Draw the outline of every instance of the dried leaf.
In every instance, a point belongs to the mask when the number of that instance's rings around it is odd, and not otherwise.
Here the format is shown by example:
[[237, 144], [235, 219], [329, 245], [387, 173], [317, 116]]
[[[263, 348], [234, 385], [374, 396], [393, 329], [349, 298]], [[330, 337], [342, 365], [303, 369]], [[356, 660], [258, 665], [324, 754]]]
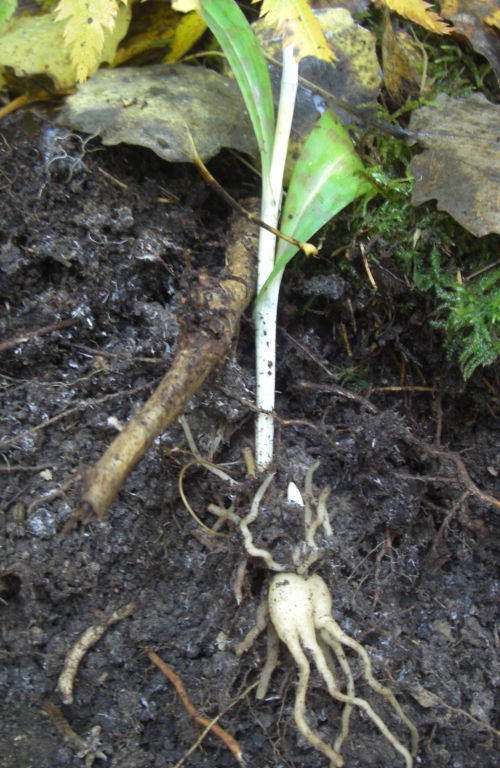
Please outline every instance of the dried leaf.
[[78, 82], [83, 82], [90, 74], [94, 72], [101, 61], [101, 56], [106, 38], [110, 37], [115, 27], [118, 14], [118, 0], [59, 0], [55, 13], [56, 20], [64, 23], [64, 41], [70, 52], [71, 60], [75, 69]]
[[[315, 14], [329, 44], [335, 52], [338, 61], [328, 64], [309, 57], [299, 63], [299, 75], [332, 94], [334, 98], [356, 106], [376, 102], [381, 84], [381, 72], [376, 51], [376, 41], [372, 33], [356, 23], [348, 11], [342, 7], [332, 9], [316, 9]], [[294, 119], [294, 130], [305, 137], [311, 129], [325, 106], [321, 98], [299, 82], [298, 94]], [[262, 50], [268, 56], [280, 61], [280, 44], [273, 32], [261, 19], [252, 25]], [[281, 68], [270, 65], [270, 72], [276, 99], [279, 94], [279, 85], [281, 78]], [[350, 123], [353, 117], [345, 111], [334, 108], [343, 123]]]
[[[325, 36], [337, 56], [337, 61], [328, 64], [309, 56], [299, 63], [299, 75], [327, 91], [335, 98], [358, 107], [376, 102], [381, 84], [381, 72], [376, 51], [376, 41], [372, 33], [356, 23], [348, 11], [343, 8], [316, 9], [315, 13]], [[289, 153], [290, 161], [297, 157], [304, 140], [316, 123], [319, 116], [327, 106], [321, 96], [299, 83]], [[252, 25], [263, 52], [277, 60], [281, 60], [281, 46], [273, 31], [260, 19]], [[278, 99], [282, 68], [271, 64], [269, 69], [276, 99]], [[336, 106], [330, 105], [345, 125], [352, 121], [352, 115]], [[291, 166], [286, 173], [289, 179]]]
[[383, 5], [411, 21], [418, 24], [428, 30], [435, 33], [444, 35], [449, 34], [451, 29], [436, 12], [432, 10], [432, 5], [424, 0], [373, 0], [378, 6]]
[[178, 23], [182, 16], [174, 11], [164, 2], [137, 3], [133, 7], [133, 14], [130, 26], [126, 37], [122, 42], [112, 63], [113, 68], [129, 60], [138, 56], [154, 47], [166, 47], [173, 41]]
[[206, 25], [200, 17], [194, 13], [185, 14], [176, 12], [166, 2], [148, 2], [133, 5], [133, 16], [127, 36], [121, 44], [111, 66], [116, 67], [153, 49], [165, 50], [163, 61], [170, 63], [177, 61], [186, 53], [205, 31]]
[[[0, 31], [0, 67], [11, 67], [18, 77], [41, 74], [51, 77], [57, 90], [66, 90], [75, 84], [76, 78], [76, 71], [64, 42], [64, 22], [58, 22], [55, 17], [55, 12], [32, 17], [16, 17], [5, 23]], [[125, 34], [129, 24], [131, 12], [129, 8], [123, 5], [119, 8], [116, 26], [112, 34], [106, 39], [98, 61], [94, 64], [95, 68], [103, 61], [109, 62], [113, 59], [119, 42]]]
[[172, 63], [177, 61], [196, 43], [206, 30], [207, 26], [205, 22], [197, 12], [189, 12], [181, 17], [177, 26], [171, 47], [164, 59], [165, 62]]
[[192, 158], [191, 135], [200, 158], [206, 160], [218, 153], [222, 147], [231, 147], [251, 154], [256, 152], [255, 140], [252, 133], [249, 118], [235, 82], [211, 70], [176, 64], [101, 70], [79, 87], [78, 92], [67, 98], [60, 117], [61, 122], [83, 132], [100, 135], [104, 144], [111, 145], [123, 142], [148, 147], [161, 157], [172, 162], [189, 162]]
[[441, 15], [445, 18], [449, 18], [453, 20], [454, 17], [460, 15], [464, 16], [469, 15], [473, 15], [479, 20], [489, 25], [500, 28], [500, 9], [496, 0], [443, 0], [441, 7]]
[[500, 10], [495, 0], [444, 0], [441, 9], [441, 15], [452, 22], [457, 33], [468, 39], [475, 50], [487, 59], [500, 82], [500, 36], [490, 27], [495, 26], [500, 29]]
[[395, 107], [402, 106], [408, 98], [415, 99], [419, 93], [419, 85], [415, 78], [400, 39], [396, 34], [392, 25], [389, 13], [385, 13], [382, 43], [382, 53], [384, 82], [387, 90]]
[[419, 142], [428, 149], [413, 159], [411, 169], [415, 182], [412, 198], [412, 202], [417, 205], [436, 197], [439, 210], [445, 210], [463, 226], [477, 236], [482, 236], [492, 232], [500, 233], [500, 107], [491, 103], [481, 94], [473, 94], [458, 101], [442, 93], [436, 98], [437, 106], [423, 106], [411, 114], [410, 129], [420, 134]]
[[283, 47], [293, 43], [295, 58], [299, 61], [305, 57], [312, 56], [318, 59], [330, 62], [336, 58], [325, 38], [320, 25], [311, 8], [306, 0], [262, 0], [261, 15], [267, 25], [276, 29], [280, 35], [283, 35]]

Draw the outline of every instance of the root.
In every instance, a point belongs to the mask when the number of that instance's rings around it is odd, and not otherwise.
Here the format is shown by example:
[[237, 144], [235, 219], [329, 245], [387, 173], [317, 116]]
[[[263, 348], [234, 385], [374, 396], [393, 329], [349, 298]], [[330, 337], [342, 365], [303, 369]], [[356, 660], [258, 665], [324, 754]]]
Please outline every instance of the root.
[[[416, 728], [403, 711], [391, 691], [374, 679], [369, 658], [364, 647], [344, 633], [331, 616], [332, 600], [327, 585], [317, 574], [306, 580], [297, 574], [289, 573], [273, 577], [269, 592], [269, 610], [271, 620], [278, 635], [290, 651], [299, 670], [299, 681], [297, 687], [294, 713], [298, 728], [314, 746], [330, 758], [332, 766], [344, 765], [342, 759], [337, 751], [347, 736], [352, 708], [356, 706], [364, 711], [389, 742], [404, 757], [406, 768], [413, 768], [412, 754], [416, 753], [418, 738]], [[313, 733], [305, 721], [305, 698], [309, 675], [309, 663], [302, 648], [307, 649], [325, 683], [332, 698], [345, 704], [341, 722], [341, 730], [333, 749]], [[411, 736], [411, 753], [396, 737], [367, 701], [355, 695], [353, 677], [341, 645], [353, 648], [362, 659], [364, 676], [370, 687], [386, 699], [399, 717], [409, 728]], [[325, 654], [325, 644], [332, 649], [347, 678], [347, 693], [341, 692], [336, 683], [329, 661], [329, 654]]]
[[[332, 617], [332, 597], [326, 584], [317, 573], [308, 578], [304, 575], [320, 554], [314, 538], [321, 526], [328, 537], [332, 532], [326, 507], [329, 488], [323, 489], [316, 502], [313, 496], [312, 479], [318, 463], [312, 465], [306, 474], [304, 516], [304, 542], [296, 547], [293, 557], [297, 572], [275, 574], [271, 580], [267, 602], [261, 602], [257, 612], [257, 623], [237, 648], [238, 656], [247, 651], [264, 628], [269, 614], [267, 656], [257, 688], [257, 698], [264, 698], [271, 676], [278, 663], [279, 639], [288, 647], [298, 669], [298, 678], [294, 706], [294, 717], [298, 729], [311, 745], [329, 759], [331, 768], [339, 768], [344, 765], [341, 749], [349, 733], [351, 715], [355, 707], [362, 709], [391, 745], [404, 759], [406, 768], [413, 768], [413, 756], [417, 753], [418, 735], [415, 726], [403, 711], [391, 690], [374, 679], [369, 657], [363, 646], [344, 632]], [[344, 705], [341, 717], [340, 730], [331, 747], [308, 724], [306, 718], [306, 697], [310, 674], [309, 656], [313, 659], [331, 697]], [[353, 675], [344, 651], [344, 646], [353, 649], [361, 659], [364, 679], [373, 690], [384, 698], [409, 731], [411, 744], [410, 750], [401, 742], [367, 701], [356, 695]], [[255, 495], [250, 512], [240, 524], [248, 554], [262, 558], [271, 570], [278, 570], [268, 551], [255, 548], [247, 526], [257, 518], [259, 502], [272, 479], [272, 474], [264, 482]], [[340, 689], [335, 679], [334, 668], [335, 658], [343, 672], [345, 680], [345, 692]]]
[[[148, 655], [151, 661], [158, 667], [174, 686], [185, 708], [195, 721], [206, 728], [206, 733], [212, 730], [224, 743], [233, 754], [238, 762], [243, 763], [243, 753], [238, 743], [235, 738], [216, 723], [220, 715], [211, 720], [199, 714], [189, 698], [182, 681], [164, 661], [155, 652], [149, 652]], [[184, 762], [184, 758], [176, 764], [179, 766]], [[202, 741], [201, 737], [196, 743], [195, 747]]]
[[105, 633], [108, 628], [132, 614], [136, 608], [136, 604], [132, 602], [127, 604], [120, 609], [115, 611], [102, 623], [93, 625], [87, 629], [72, 647], [68, 653], [61, 673], [58, 680], [57, 689], [61, 696], [64, 704], [68, 705], [73, 702], [73, 690], [74, 682], [80, 663], [89, 649], [98, 642]]
[[255, 290], [256, 231], [249, 232], [247, 222], [237, 218], [230, 232], [226, 254], [226, 266], [218, 279], [211, 278], [204, 272], [200, 272], [198, 284], [192, 292], [189, 310], [182, 320], [178, 349], [171, 368], [149, 400], [112, 443], [95, 466], [87, 472], [84, 479], [84, 489], [76, 516], [88, 520], [95, 515], [100, 521], [104, 518], [110, 505], [127, 477], [156, 437], [183, 412], [191, 397], [197, 392], [216, 365], [222, 361], [229, 351], [238, 330], [240, 316], [249, 304]]

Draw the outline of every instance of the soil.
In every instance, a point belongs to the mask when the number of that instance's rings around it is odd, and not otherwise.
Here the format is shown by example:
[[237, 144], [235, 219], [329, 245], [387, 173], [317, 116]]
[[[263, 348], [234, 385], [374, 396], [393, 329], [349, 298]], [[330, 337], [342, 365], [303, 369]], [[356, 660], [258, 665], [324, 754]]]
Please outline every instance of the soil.
[[[172, 685], [146, 654], [154, 650], [182, 680], [193, 705], [208, 719], [224, 711], [219, 724], [237, 739], [248, 766], [325, 768], [328, 760], [299, 735], [292, 718], [297, 669], [284, 647], [264, 701], [244, 691], [258, 676], [266, 655], [265, 633], [239, 658], [234, 649], [254, 624], [256, 608], [268, 589], [269, 573], [261, 559], [247, 559], [238, 528], [225, 526], [216, 540], [201, 529], [182, 503], [177, 482], [182, 468], [192, 457], [180, 423], [158, 438], [124, 486], [105, 520], [65, 530], [78, 504], [78, 477], [97, 460], [121, 426], [150, 394], [175, 353], [179, 309], [202, 265], [215, 275], [224, 263], [224, 239], [231, 213], [187, 165], [168, 165], [146, 150], [123, 146], [111, 148], [57, 126], [50, 115], [31, 112], [4, 119], [0, 131], [1, 281], [1, 358], [1, 645], [0, 767], [13, 768], [95, 765], [135, 768], [174, 766], [201, 734]], [[369, 285], [360, 255], [353, 249], [350, 278], [327, 258], [285, 276], [280, 309], [276, 476], [252, 529], [255, 542], [284, 564], [303, 535], [302, 508], [286, 502], [286, 486], [292, 479], [302, 491], [307, 468], [319, 460], [313, 483], [315, 496], [329, 484], [328, 510], [334, 534], [322, 540], [322, 555], [314, 567], [332, 589], [334, 619], [369, 652], [376, 678], [392, 689], [421, 736], [416, 764], [425, 768], [492, 768], [499, 764], [500, 684], [498, 510], [483, 494], [495, 495], [500, 469], [498, 430], [498, 370], [480, 370], [465, 386], [454, 363], [446, 360], [438, 333], [431, 327], [429, 299], [411, 290], [381, 249], [373, 266], [378, 292]], [[236, 492], [201, 465], [188, 468], [183, 485], [190, 504], [206, 526], [214, 525], [207, 505], [233, 502], [242, 517], [259, 483], [245, 478], [242, 449], [252, 445], [253, 347], [251, 312], [247, 313], [231, 358], [214, 373], [187, 409], [186, 417], [201, 454], [226, 467], [242, 484]], [[348, 768], [400, 766], [404, 762], [364, 713], [355, 712], [343, 753]], [[72, 703], [64, 704], [56, 688], [68, 651], [84, 633], [133, 601], [132, 614], [109, 626], [84, 655], [76, 673]], [[330, 698], [318, 674], [313, 671], [307, 698], [308, 723], [332, 744], [340, 723], [341, 705]], [[235, 757], [212, 732], [185, 761], [191, 768], [235, 766]], [[367, 686], [354, 654], [348, 652], [359, 696], [366, 697], [405, 744], [409, 735], [382, 698]], [[246, 171], [239, 171], [231, 156], [220, 155], [212, 170], [235, 195], [253, 191]], [[334, 250], [334, 233], [325, 239], [322, 255]], [[54, 325], [56, 330], [26, 335]]]

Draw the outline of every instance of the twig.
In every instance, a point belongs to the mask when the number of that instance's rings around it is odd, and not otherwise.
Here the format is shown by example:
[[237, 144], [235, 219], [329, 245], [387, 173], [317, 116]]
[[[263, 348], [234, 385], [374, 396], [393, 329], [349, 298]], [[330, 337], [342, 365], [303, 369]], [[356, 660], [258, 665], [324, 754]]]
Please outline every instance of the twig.
[[[241, 764], [243, 761], [243, 755], [240, 747], [237, 741], [226, 731], [215, 722], [221, 717], [222, 713], [212, 720], [200, 715], [190, 700], [181, 680], [159, 656], [153, 652], [148, 652], [149, 659], [158, 667], [174, 686], [185, 708], [197, 723], [206, 727], [206, 733], [212, 730], [226, 745]], [[180, 761], [176, 764], [175, 768], [178, 768], [186, 758], [201, 742], [205, 735], [205, 731], [193, 746]]]
[[411, 443], [418, 446], [430, 456], [449, 461], [455, 464], [460, 479], [470, 493], [476, 496], [486, 503], [491, 504], [500, 510], [500, 500], [482, 491], [472, 480], [462, 459], [458, 454], [440, 449], [433, 448], [424, 442], [415, 437], [407, 429], [406, 437]]
[[0, 473], [3, 472], [9, 473], [14, 472], [39, 472], [49, 467], [52, 467], [52, 463], [46, 463], [44, 464], [31, 466], [27, 465], [10, 465], [8, 462], [7, 466], [0, 466]]
[[323, 362], [316, 356], [306, 346], [302, 344], [286, 330], [283, 326], [279, 326], [279, 330], [293, 345], [299, 349], [327, 374], [330, 378], [337, 379], [339, 378], [339, 374], [333, 373], [324, 362]]
[[[351, 114], [363, 122], [368, 124], [398, 138], [410, 139], [414, 139], [418, 140], [422, 134], [388, 122], [385, 120], [378, 118], [367, 112], [366, 108], [358, 107], [348, 102], [337, 98], [335, 95], [309, 80], [299, 75], [299, 83], [314, 92], [322, 96], [328, 105], [336, 106]], [[265, 54], [265, 58], [272, 64], [281, 68], [282, 63], [270, 55]]]
[[71, 648], [66, 657], [63, 669], [59, 677], [56, 689], [61, 694], [64, 704], [68, 705], [72, 703], [73, 699], [73, 690], [74, 680], [80, 663], [87, 652], [105, 633], [109, 627], [130, 615], [136, 608], [136, 604], [132, 602], [115, 611], [103, 622], [89, 627]]
[[[454, 463], [458, 471], [458, 480], [462, 482], [471, 494], [479, 498], [484, 502], [500, 509], [500, 500], [484, 492], [473, 482], [461, 457], [453, 452], [435, 448], [412, 434], [407, 428], [400, 437], [423, 451], [430, 456]], [[365, 398], [336, 385], [316, 384], [309, 382], [301, 381], [297, 383], [301, 387], [321, 391], [330, 392], [355, 401], [363, 405], [373, 413], [378, 413], [379, 409]], [[429, 480], [433, 478], [416, 476], [411, 479]], [[457, 478], [447, 478], [448, 482], [457, 482]], [[419, 389], [417, 386], [410, 389]]]
[[107, 761], [107, 756], [103, 751], [99, 749], [99, 743], [98, 738], [101, 729], [99, 725], [92, 728], [89, 738], [85, 739], [77, 733], [73, 729], [60, 710], [51, 702], [47, 700], [43, 702], [42, 709], [49, 715], [62, 739], [74, 749], [79, 751], [77, 757], [85, 758], [85, 766], [92, 766], [96, 759]]
[[115, 184], [122, 189], [128, 189], [128, 185], [115, 177], [102, 168], [98, 166], [97, 170], [106, 178], [110, 180]]
[[168, 361], [168, 357], [150, 357], [132, 356], [124, 354], [113, 353], [97, 348], [92, 347], [77, 343], [73, 343], [71, 346], [76, 349], [94, 357], [101, 357], [111, 359], [127, 360], [133, 363], [140, 363], [163, 364]]
[[449, 711], [466, 718], [479, 727], [487, 730], [495, 735], [500, 736], [500, 731], [492, 726], [488, 723], [478, 719], [465, 710], [451, 705], [444, 701], [440, 696], [417, 683], [409, 687], [409, 692], [421, 706], [425, 708], [442, 706]]
[[251, 222], [266, 230], [276, 237], [280, 238], [302, 250], [306, 256], [317, 255], [317, 248], [309, 242], [302, 242], [288, 235], [259, 218], [255, 213], [249, 211], [245, 208], [226, 191], [210, 172], [199, 156], [193, 142], [191, 160], [198, 170], [205, 181], [210, 186], [234, 209]]
[[[230, 709], [243, 698], [248, 695], [251, 691], [259, 685], [259, 681], [256, 681], [249, 686], [238, 696], [209, 723], [197, 739], [186, 752], [183, 756], [172, 768], [179, 768], [185, 761], [198, 747], [212, 728], [215, 723]], [[240, 763], [245, 762], [243, 755], [242, 757]]]
[[0, 342], [0, 353], [12, 349], [37, 337], [72, 326], [78, 322], [78, 318], [69, 318], [59, 323], [45, 326], [32, 331], [30, 331], [2, 342]]
[[46, 492], [32, 501], [29, 506], [26, 513], [28, 518], [40, 504], [45, 503], [59, 497], [65, 498], [66, 491], [75, 483], [81, 479], [81, 473], [77, 472], [75, 475], [71, 476], [58, 488], [53, 489], [50, 491]]
[[429, 392], [435, 394], [438, 392], [436, 387], [416, 385], [402, 385], [398, 386], [387, 386], [375, 387], [371, 389], [371, 392]]
[[13, 112], [29, 103], [29, 98], [26, 94], [22, 94], [6, 104], [0, 110], [0, 120]]
[[178, 478], [178, 487], [181, 498], [187, 510], [199, 526], [209, 534], [220, 537], [226, 536], [204, 524], [195, 512], [187, 499], [184, 489], [184, 476], [186, 472], [190, 467], [200, 465], [218, 476], [233, 486], [238, 485], [236, 481], [211, 462], [205, 460], [198, 454], [195, 459], [185, 464], [182, 468]]
[[342, 387], [337, 385], [317, 384], [302, 380], [298, 382], [298, 387], [305, 389], [311, 389], [317, 391], [330, 393], [351, 400], [360, 404], [367, 408], [372, 413], [377, 413], [379, 409], [375, 406], [366, 398]]

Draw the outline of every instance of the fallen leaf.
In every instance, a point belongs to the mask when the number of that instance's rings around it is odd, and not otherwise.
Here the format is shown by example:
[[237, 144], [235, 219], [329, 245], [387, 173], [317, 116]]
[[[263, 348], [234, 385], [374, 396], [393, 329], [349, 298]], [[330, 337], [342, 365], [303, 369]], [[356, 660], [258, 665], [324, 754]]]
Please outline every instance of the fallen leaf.
[[283, 37], [282, 45], [287, 46], [293, 43], [295, 59], [300, 62], [304, 57], [311, 56], [329, 62], [336, 58], [325, 37], [321, 26], [307, 0], [263, 0], [260, 13], [264, 24]]
[[497, 0], [444, 0], [441, 9], [441, 15], [453, 23], [455, 31], [460, 35], [467, 38], [474, 49], [488, 60], [496, 76], [500, 82], [500, 38], [498, 34], [492, 27], [500, 28], [500, 11]]
[[449, 34], [451, 27], [445, 23], [438, 13], [432, 10], [432, 5], [424, 0], [371, 0], [379, 7], [384, 6], [413, 22], [418, 24], [428, 30], [437, 34]]
[[113, 68], [152, 50], [165, 49], [164, 61], [171, 63], [178, 61], [192, 46], [200, 37], [206, 29], [206, 25], [198, 15], [194, 13], [183, 14], [177, 12], [164, 2], [135, 3], [132, 7], [133, 14], [127, 37], [123, 40], [112, 63]]
[[492, 232], [500, 233], [500, 107], [491, 103], [481, 94], [473, 94], [458, 101], [441, 92], [437, 97], [435, 106], [424, 106], [411, 113], [410, 129], [419, 133], [419, 143], [426, 147], [425, 151], [414, 158], [411, 164], [411, 171], [415, 181], [412, 197], [413, 204], [417, 205], [435, 198], [439, 209], [446, 211], [462, 225], [476, 236], [482, 236]]
[[[0, 34], [0, 67], [10, 67], [19, 78], [31, 75], [46, 75], [50, 77], [58, 90], [66, 90], [74, 84], [77, 78], [76, 70], [64, 41], [65, 23], [56, 20], [55, 13], [51, 12], [32, 17], [17, 17], [8, 21], [2, 27]], [[131, 12], [127, 6], [120, 5], [115, 26], [112, 34], [106, 37], [99, 59], [95, 64], [95, 70], [101, 61], [109, 62], [114, 58], [118, 44], [125, 34], [129, 24]]]
[[500, 29], [500, 10], [497, 0], [443, 0], [441, 7], [441, 15], [446, 18], [452, 18], [454, 15], [471, 13], [488, 25], [495, 26]]
[[[356, 106], [376, 102], [381, 84], [381, 72], [376, 52], [376, 41], [373, 35], [355, 22], [349, 12], [345, 8], [321, 9], [314, 11], [327, 40], [331, 45], [337, 57], [337, 61], [330, 63], [307, 57], [299, 63], [299, 75], [332, 94], [334, 98]], [[291, 143], [293, 152], [293, 146], [301, 143], [315, 125], [320, 114], [324, 112], [326, 105], [324, 99], [303, 85], [299, 83]], [[281, 50], [280, 43], [269, 29], [259, 20], [252, 25], [264, 53], [279, 61], [281, 60]], [[275, 97], [277, 101], [281, 76], [281, 67], [270, 65], [270, 73]], [[354, 119], [350, 113], [332, 104], [333, 109], [345, 125]], [[298, 156], [297, 148], [294, 156]]]
[[252, 155], [257, 151], [248, 115], [235, 82], [211, 70], [183, 65], [160, 65], [140, 68], [124, 67], [119, 69], [101, 70], [79, 87], [76, 93], [68, 97], [59, 119], [63, 123], [83, 132], [100, 135], [104, 145], [125, 143], [148, 147], [161, 157], [171, 162], [187, 162], [192, 159], [191, 136], [200, 158], [205, 161], [217, 154], [222, 147], [230, 147]]
[[[108, 38], [114, 39], [114, 31], [117, 24], [120, 10], [118, 0], [60, 0], [55, 10], [55, 18], [57, 22], [64, 22], [64, 41], [69, 51], [71, 60], [75, 69], [77, 80], [82, 82], [95, 71], [102, 61], [101, 55]], [[128, 0], [123, 0], [122, 8], [126, 8]], [[131, 14], [127, 14], [129, 21]]]
[[405, 46], [410, 44], [408, 39], [397, 35], [393, 27], [389, 13], [385, 12], [382, 42], [382, 54], [384, 83], [389, 94], [394, 107], [400, 107], [406, 102], [407, 98], [415, 99], [419, 94], [419, 85], [411, 68]]
[[173, 41], [179, 19], [183, 17], [174, 11], [165, 2], [148, 2], [134, 4], [132, 8], [132, 17], [129, 29], [126, 37], [121, 43], [112, 64], [114, 68], [131, 59], [136, 57], [152, 48], [166, 47]]
[[167, 63], [173, 63], [179, 60], [196, 43], [206, 30], [207, 25], [198, 13], [193, 12], [182, 15], [176, 29], [175, 35], [169, 51], [163, 60]]

